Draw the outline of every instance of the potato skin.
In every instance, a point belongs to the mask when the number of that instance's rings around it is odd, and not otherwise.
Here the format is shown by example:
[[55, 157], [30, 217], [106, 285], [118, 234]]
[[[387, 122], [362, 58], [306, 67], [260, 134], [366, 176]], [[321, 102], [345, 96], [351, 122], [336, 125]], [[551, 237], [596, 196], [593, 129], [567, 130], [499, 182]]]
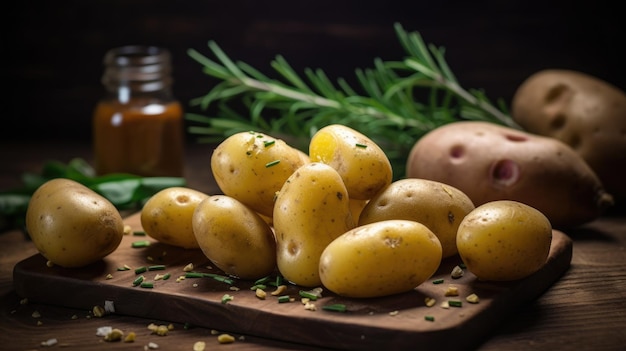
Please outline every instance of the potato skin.
[[193, 232], [192, 225], [192, 217], [195, 209], [201, 201], [208, 197], [209, 195], [193, 189], [182, 187], [172, 187], [161, 190], [152, 196], [144, 205], [141, 211], [140, 218], [143, 229], [147, 235], [163, 243], [187, 249], [197, 249], [199, 246]]
[[26, 226], [29, 234], [37, 250], [47, 259], [57, 265], [67, 268], [74, 268], [86, 266], [100, 260], [116, 250], [122, 240], [124, 227], [122, 218], [119, 212], [110, 201], [83, 185], [70, 179], [58, 178], [48, 181], [39, 187], [32, 195], [26, 214]]
[[195, 209], [192, 220], [193, 231], [200, 248], [208, 259], [220, 269], [230, 275], [249, 280], [259, 279], [272, 273], [276, 267], [276, 243], [272, 229], [261, 216], [237, 200], [225, 195], [212, 195], [201, 202]]
[[459, 227], [457, 242], [460, 256], [468, 269], [481, 280], [500, 281], [508, 281], [522, 279], [536, 272], [545, 264], [551, 246], [552, 236], [552, 228], [548, 219], [537, 209], [519, 202], [507, 200], [500, 200], [486, 203], [478, 207], [464, 218]]
[[309, 156], [312, 162], [321, 162], [329, 165], [336, 169], [341, 176], [347, 188], [351, 199], [360, 200], [368, 200], [381, 189], [391, 183], [393, 174], [390, 162], [383, 150], [368, 137], [349, 127], [337, 124], [333, 124], [323, 128], [313, 135], [309, 145]]
[[319, 266], [321, 280], [325, 287], [336, 294], [347, 297], [363, 298], [380, 297], [410, 291], [428, 279], [437, 271], [442, 259], [442, 249], [438, 238], [425, 226], [418, 222], [403, 220], [386, 220], [357, 227], [340, 236], [329, 244], [322, 253]]
[[607, 82], [581, 72], [566, 70], [549, 69], [537, 72], [526, 79], [518, 88], [513, 97], [511, 112], [513, 119], [528, 132], [551, 137], [558, 139], [569, 145], [585, 160], [598, 176], [606, 188], [613, 196], [618, 204], [626, 200], [626, 168], [622, 166], [626, 164], [626, 93]]
[[371, 199], [362, 211], [357, 225], [363, 225], [384, 220], [397, 219], [412, 220], [423, 224], [435, 234], [441, 242], [444, 258], [450, 257], [457, 254], [456, 238], [458, 226], [463, 218], [476, 207], [467, 195], [455, 187], [439, 182], [425, 179], [411, 178], [406, 178], [394, 182], [381, 191]]
[[347, 189], [341, 177], [335, 169], [326, 164], [318, 162], [312, 162], [301, 167], [286, 181], [277, 196], [273, 217], [273, 221], [277, 244], [277, 265], [280, 272], [286, 279], [298, 285], [306, 287], [315, 287], [321, 284], [319, 273], [319, 262], [320, 256], [325, 247], [335, 238], [353, 228], [354, 226]]
[[234, 198], [261, 214], [272, 217], [275, 193], [279, 191], [286, 179], [297, 169], [308, 161], [306, 155], [301, 151], [292, 147], [280, 139], [259, 132], [241, 132], [230, 136], [217, 146], [211, 157], [211, 169], [216, 182], [223, 194]]
[[495, 200], [514, 200], [525, 203], [538, 209], [548, 217], [554, 227], [573, 227], [595, 219], [614, 203], [593, 171], [579, 155], [567, 145], [555, 139], [539, 136], [486, 122], [465, 121], [450, 123], [428, 133], [419, 140], [412, 149], [407, 162], [407, 177], [429, 179], [452, 185], [467, 194], [476, 206]]

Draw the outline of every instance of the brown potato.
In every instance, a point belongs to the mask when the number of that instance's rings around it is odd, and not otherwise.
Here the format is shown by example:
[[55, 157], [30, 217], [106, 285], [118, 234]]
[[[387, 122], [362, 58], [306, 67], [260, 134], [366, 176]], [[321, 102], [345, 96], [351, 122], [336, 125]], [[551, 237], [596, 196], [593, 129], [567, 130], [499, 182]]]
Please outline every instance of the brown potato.
[[543, 70], [532, 75], [520, 85], [514, 96], [512, 103], [512, 116], [519, 125], [529, 132], [559, 139], [570, 146], [585, 160], [598, 176], [606, 188], [615, 198], [616, 202], [626, 201], [626, 167], [626, 94], [613, 85], [589, 75], [580, 72], [568, 70]]
[[598, 177], [582, 158], [570, 147], [556, 139], [539, 136], [486, 122], [464, 121], [442, 126], [428, 133], [414, 145], [407, 162], [407, 177], [429, 179], [449, 184], [465, 192], [476, 206], [495, 200], [515, 200], [536, 208], [546, 215], [554, 227], [570, 227], [582, 224], [597, 218], [607, 207], [613, 205], [613, 199], [604, 189]]

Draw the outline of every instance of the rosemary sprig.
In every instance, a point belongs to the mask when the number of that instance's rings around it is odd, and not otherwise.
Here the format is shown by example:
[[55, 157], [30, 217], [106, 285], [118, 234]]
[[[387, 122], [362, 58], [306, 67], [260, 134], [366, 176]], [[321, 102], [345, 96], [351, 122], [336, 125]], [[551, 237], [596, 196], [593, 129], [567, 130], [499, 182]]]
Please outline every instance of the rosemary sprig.
[[199, 136], [198, 142], [218, 142], [237, 132], [253, 130], [284, 138], [294, 146], [306, 151], [310, 139], [317, 130], [329, 124], [340, 123], [358, 130], [378, 143], [386, 152], [393, 166], [396, 179], [404, 176], [406, 159], [413, 144], [426, 133], [442, 125], [459, 120], [482, 120], [521, 129], [508, 115], [505, 103], [501, 100], [496, 108], [481, 90], [463, 90], [444, 58], [445, 49], [426, 44], [418, 32], [407, 33], [397, 22], [394, 27], [398, 38], [408, 57], [400, 61], [385, 61], [375, 58], [373, 68], [355, 70], [359, 90], [353, 89], [343, 77], [333, 83], [322, 70], [306, 68], [304, 72], [306, 80], [294, 71], [285, 58], [279, 55], [271, 62], [271, 66], [279, 75], [279, 79], [270, 78], [244, 62], [231, 60], [213, 40], [207, 44], [217, 61], [210, 59], [194, 49], [188, 49], [188, 55], [202, 65], [204, 73], [220, 80], [208, 93], [191, 101], [191, 105], [206, 111], [211, 104], [217, 104], [220, 116], [208, 116], [188, 112], [186, 119], [199, 124], [190, 127], [188, 132]]

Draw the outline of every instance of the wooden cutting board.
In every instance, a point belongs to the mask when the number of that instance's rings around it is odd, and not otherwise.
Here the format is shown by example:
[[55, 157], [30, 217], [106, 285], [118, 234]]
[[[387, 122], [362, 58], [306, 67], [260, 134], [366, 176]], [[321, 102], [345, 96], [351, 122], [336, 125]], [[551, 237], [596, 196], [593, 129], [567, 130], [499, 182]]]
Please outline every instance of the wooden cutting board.
[[[300, 287], [291, 284], [283, 295], [294, 297], [294, 302], [279, 303], [277, 297], [270, 294], [275, 288], [268, 285], [266, 300], [258, 299], [250, 288], [255, 284], [251, 281], [237, 281], [232, 285], [207, 277], [178, 279], [185, 274], [184, 267], [192, 263], [196, 272], [223, 274], [198, 250], [186, 250], [159, 243], [145, 236], [126, 235], [116, 251], [98, 263], [79, 269], [66, 269], [59, 267], [47, 267], [45, 258], [38, 254], [19, 262], [14, 268], [14, 284], [17, 293], [31, 301], [87, 310], [97, 305], [104, 306], [106, 301], [112, 301], [116, 314], [140, 317], [170, 323], [182, 323], [244, 335], [251, 335], [335, 349], [368, 350], [385, 348], [396, 349], [453, 349], [465, 349], [478, 346], [503, 320], [514, 317], [516, 311], [521, 305], [538, 297], [565, 273], [570, 265], [572, 254], [572, 241], [565, 233], [555, 230], [548, 260], [542, 269], [528, 278], [514, 282], [498, 283], [481, 282], [467, 270], [461, 278], [451, 279], [451, 270], [461, 262], [458, 256], [445, 259], [436, 274], [413, 291], [383, 298], [357, 299], [342, 298], [326, 291], [314, 302], [317, 310], [307, 310], [299, 298]], [[135, 268], [162, 265], [166, 269], [142, 273], [148, 282], [154, 282], [154, 288], [143, 288], [132, 284], [136, 277]], [[348, 308], [346, 312], [326, 311], [321, 306], [342, 303]], [[126, 222], [136, 230], [141, 230], [139, 214], [126, 218]], [[447, 297], [443, 293], [452, 284], [458, 287], [459, 296]], [[448, 300], [462, 301], [462, 306], [444, 308], [439, 304]], [[151, 246], [133, 249], [132, 242], [149, 239]], [[464, 298], [474, 292], [481, 300], [476, 304], [467, 303]], [[432, 308], [425, 305], [425, 297], [435, 298], [437, 302]], [[154, 280], [156, 274], [171, 274], [168, 280]], [[222, 297], [227, 294], [234, 298], [223, 304]], [[125, 264], [132, 269], [119, 271]], [[433, 284], [437, 279], [444, 279], [443, 283]], [[426, 316], [434, 317], [433, 321], [426, 320]]]

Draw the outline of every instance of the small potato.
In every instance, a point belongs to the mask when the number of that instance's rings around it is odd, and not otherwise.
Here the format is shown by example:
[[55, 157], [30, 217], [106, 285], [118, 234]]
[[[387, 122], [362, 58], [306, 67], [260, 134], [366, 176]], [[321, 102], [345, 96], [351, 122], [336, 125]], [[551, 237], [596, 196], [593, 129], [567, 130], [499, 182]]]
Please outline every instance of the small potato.
[[255, 280], [271, 274], [276, 269], [276, 243], [272, 229], [260, 215], [234, 198], [223, 195], [212, 195], [198, 205], [193, 216], [193, 231], [202, 251], [209, 260], [227, 274], [244, 279]]
[[253, 132], [241, 132], [230, 136], [217, 146], [211, 157], [211, 169], [217, 184], [223, 193], [236, 199], [261, 214], [272, 217], [275, 193], [280, 190], [283, 184], [293, 172], [308, 161], [305, 153], [292, 147], [283, 141], [261, 133]]
[[366, 136], [353, 129], [343, 125], [334, 124], [324, 127], [314, 134], [309, 144], [309, 156], [313, 162], [321, 162], [329, 165], [337, 170], [346, 185], [350, 198], [357, 200], [368, 200], [392, 181], [392, 168], [389, 160], [384, 152], [379, 146]]
[[475, 208], [470, 198], [464, 193], [455, 187], [435, 181], [415, 178], [408, 178], [395, 181], [370, 200], [361, 213], [358, 224], [363, 225], [384, 220], [395, 219], [411, 220], [424, 224], [437, 236], [441, 243], [443, 259], [457, 254], [456, 238], [458, 227], [464, 217]]
[[545, 264], [551, 246], [552, 236], [552, 228], [550, 222], [541, 212], [534, 208], [519, 202], [506, 200], [500, 200], [483, 204], [467, 215], [461, 223], [458, 230], [457, 244], [460, 256], [469, 271], [476, 275], [480, 280], [501, 281], [510, 281], [524, 278], [536, 272]]
[[626, 92], [602, 80], [584, 73], [570, 70], [548, 69], [537, 72], [526, 79], [518, 88], [512, 101], [512, 116], [517, 123], [529, 132], [559, 139], [570, 146], [585, 160], [598, 176], [606, 188], [614, 197], [617, 203], [626, 204], [626, 168], [615, 165], [626, 165]]
[[285, 183], [277, 195], [273, 217], [273, 221], [277, 244], [277, 266], [284, 278], [296, 284], [307, 287], [314, 287], [321, 284], [319, 273], [319, 261], [321, 253], [328, 244], [337, 237], [354, 227], [348, 194], [342, 179], [336, 170], [330, 166], [323, 163], [315, 162], [304, 165], [298, 169]]
[[442, 259], [442, 249], [438, 238], [425, 226], [417, 222], [404, 220], [386, 220], [357, 227], [342, 235], [333, 241], [326, 247], [321, 256], [319, 266], [320, 275], [323, 285], [332, 292], [345, 297], [366, 298], [385, 296], [410, 291], [428, 279], [437, 271]]
[[123, 220], [118, 210], [105, 198], [83, 185], [72, 180], [61, 178], [56, 178], [48, 181], [39, 187], [33, 194], [28, 206], [25, 220], [28, 233], [38, 251], [47, 259], [53, 263], [62, 267], [70, 268], [87, 266], [104, 258], [118, 248], [123, 236]]
[[199, 246], [194, 235], [192, 227], [192, 217], [195, 209], [201, 201], [208, 197], [208, 195], [199, 191], [193, 189], [182, 187], [171, 187], [162, 190], [153, 195], [144, 205], [141, 211], [140, 218], [143, 229], [147, 235], [163, 243], [187, 249], [197, 249]]
[[464, 192], [476, 206], [495, 200], [516, 200], [537, 208], [549, 218], [553, 226], [558, 228], [573, 227], [596, 219], [609, 207], [613, 205], [613, 198], [606, 191], [595, 173], [573, 149], [556, 139], [535, 135], [486, 122], [465, 121], [451, 123], [435, 129], [423, 136], [413, 147], [407, 162], [407, 177], [435, 180], [455, 187]]

